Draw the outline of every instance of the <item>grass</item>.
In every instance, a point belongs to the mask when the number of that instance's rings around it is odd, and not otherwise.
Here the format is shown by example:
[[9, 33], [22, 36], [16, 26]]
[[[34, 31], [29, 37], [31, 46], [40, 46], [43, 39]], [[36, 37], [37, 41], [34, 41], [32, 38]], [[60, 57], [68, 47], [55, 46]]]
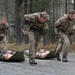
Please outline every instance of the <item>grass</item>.
[[70, 50], [68, 51], [72, 52], [75, 52], [75, 43], [72, 43], [71, 47], [70, 45]]
[[[29, 48], [29, 44], [24, 44], [18, 45], [14, 43], [10, 44], [12, 43], [8, 43], [7, 47], [8, 45], [8, 49], [19, 51], [23, 51]], [[38, 47], [38, 50], [40, 48], [44, 48], [45, 50], [49, 50], [50, 51], [55, 50], [57, 45], [55, 44], [51, 44], [44, 46], [41, 42]], [[70, 45], [70, 49], [69, 52], [75, 52], [75, 43], [72, 43], [71, 47]], [[2, 48], [2, 44], [0, 44], [0, 50]]]
[[[13, 50], [19, 51], [23, 51], [28, 48], [28, 45], [26, 44], [16, 45], [18, 44], [12, 43], [13, 44], [9, 43], [8, 42], [7, 47], [8, 49]], [[0, 49], [2, 49], [2, 44], [0, 44]]]

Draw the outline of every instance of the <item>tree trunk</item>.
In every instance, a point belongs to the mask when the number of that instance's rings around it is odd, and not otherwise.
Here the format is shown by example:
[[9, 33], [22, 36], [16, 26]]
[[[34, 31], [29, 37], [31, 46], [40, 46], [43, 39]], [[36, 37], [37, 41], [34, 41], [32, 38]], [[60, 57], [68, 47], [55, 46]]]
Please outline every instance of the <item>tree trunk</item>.
[[67, 0], [65, 0], [65, 14], [67, 14]]
[[[32, 0], [24, 0], [24, 14], [31, 13], [32, 11]], [[23, 36], [26, 44], [30, 43], [29, 42], [29, 39], [27, 34]], [[24, 22], [25, 24], [25, 21]]]
[[20, 7], [23, 1], [24, 0], [16, 0], [15, 3], [15, 21], [16, 25], [15, 25], [16, 37], [16, 43], [19, 44], [21, 43], [21, 28], [20, 25], [21, 24], [20, 20], [21, 22], [20, 17]]

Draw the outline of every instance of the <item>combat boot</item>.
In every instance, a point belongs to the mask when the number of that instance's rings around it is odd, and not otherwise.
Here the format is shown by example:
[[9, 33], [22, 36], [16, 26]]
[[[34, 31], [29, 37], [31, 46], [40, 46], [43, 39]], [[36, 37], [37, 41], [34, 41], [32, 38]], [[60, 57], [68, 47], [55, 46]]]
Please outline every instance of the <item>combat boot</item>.
[[56, 57], [58, 61], [61, 61], [60, 54], [58, 53], [56, 53]]
[[29, 64], [37, 64], [37, 62], [35, 62], [34, 58], [30, 58], [29, 60]]
[[62, 62], [68, 62], [67, 58], [68, 57], [64, 56], [63, 55]]

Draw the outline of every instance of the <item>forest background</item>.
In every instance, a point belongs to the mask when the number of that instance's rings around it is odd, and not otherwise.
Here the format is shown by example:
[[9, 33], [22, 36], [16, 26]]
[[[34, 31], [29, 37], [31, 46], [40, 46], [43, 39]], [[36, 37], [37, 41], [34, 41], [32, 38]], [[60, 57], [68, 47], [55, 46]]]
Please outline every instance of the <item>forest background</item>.
[[[55, 35], [54, 31], [54, 27], [55, 21], [59, 19], [59, 18], [65, 14], [67, 14], [70, 9], [74, 9], [75, 11], [75, 0], [0, 0], [0, 22], [2, 18], [2, 17], [6, 17], [9, 25], [9, 29], [7, 37], [8, 41], [8, 48], [11, 49], [16, 50], [14, 49], [19, 50], [23, 50], [28, 49], [29, 42], [28, 35], [24, 35], [21, 30], [22, 30], [23, 26], [25, 25], [24, 20], [24, 14], [34, 13], [36, 12], [40, 12], [46, 10], [50, 16], [50, 20], [48, 22], [49, 28], [49, 32], [44, 36], [43, 36], [41, 40], [38, 48], [44, 48], [50, 50], [54, 50], [56, 47], [58, 43], [58, 35]], [[72, 43], [71, 48], [72, 49], [71, 52], [73, 50], [74, 52], [75, 48], [75, 36], [74, 34], [71, 38], [70, 36], [71, 45]], [[2, 48], [1, 44], [0, 47]]]

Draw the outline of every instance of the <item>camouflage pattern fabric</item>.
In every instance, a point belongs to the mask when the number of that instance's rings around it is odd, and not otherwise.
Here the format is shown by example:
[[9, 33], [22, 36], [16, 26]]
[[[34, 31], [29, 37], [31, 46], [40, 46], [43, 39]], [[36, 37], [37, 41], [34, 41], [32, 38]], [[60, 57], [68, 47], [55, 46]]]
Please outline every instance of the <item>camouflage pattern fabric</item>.
[[75, 32], [72, 30], [75, 30], [75, 20], [71, 20], [67, 17], [69, 16], [67, 15], [63, 17], [62, 17], [57, 21], [55, 23], [56, 32], [54, 33], [57, 33], [57, 31], [60, 35], [60, 32], [63, 32], [68, 35], [70, 31], [71, 33], [72, 31]]
[[[27, 25], [27, 28], [29, 28], [25, 30], [30, 30], [28, 29], [32, 30], [37, 30], [41, 33], [39, 34], [45, 35], [49, 29], [48, 24], [47, 23], [43, 23], [39, 22], [38, 17], [39, 15], [40, 17], [41, 12], [37, 12], [39, 13], [27, 14], [24, 15], [26, 25], [25, 26]], [[43, 13], [43, 17], [44, 17], [48, 20], [49, 19], [49, 15], [45, 12]]]
[[59, 52], [63, 51], [63, 56], [66, 56], [67, 58], [68, 54], [68, 50], [71, 48], [69, 48], [70, 44], [69, 36], [72, 36], [69, 34], [74, 34], [75, 32], [75, 23], [74, 25], [75, 21], [74, 20], [70, 20], [68, 17], [68, 15], [67, 15], [63, 17], [62, 17], [57, 21], [55, 23], [55, 33], [58, 34], [59, 34], [60, 38], [59, 39], [59, 43], [57, 49], [56, 48], [57, 53], [61, 53]]
[[2, 41], [3, 50], [7, 50], [7, 36], [6, 38], [8, 27], [8, 23], [5, 24], [7, 25], [0, 23], [0, 41]]
[[[28, 34], [29, 38], [29, 46], [30, 44], [29, 51], [29, 57], [31, 58], [35, 58], [35, 56], [38, 44], [40, 40], [42, 34], [43, 35], [45, 34], [43, 33], [47, 34], [46, 33], [49, 28], [47, 23], [48, 22], [42, 23], [38, 20], [38, 16], [39, 17], [41, 13], [44, 14], [42, 16], [47, 19], [47, 21], [49, 20], [49, 16], [46, 12], [36, 12], [38, 13], [29, 14], [25, 14], [24, 16], [26, 25], [29, 26], [27, 34]], [[45, 32], [44, 32], [44, 31], [45, 31]]]

